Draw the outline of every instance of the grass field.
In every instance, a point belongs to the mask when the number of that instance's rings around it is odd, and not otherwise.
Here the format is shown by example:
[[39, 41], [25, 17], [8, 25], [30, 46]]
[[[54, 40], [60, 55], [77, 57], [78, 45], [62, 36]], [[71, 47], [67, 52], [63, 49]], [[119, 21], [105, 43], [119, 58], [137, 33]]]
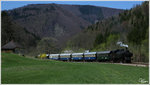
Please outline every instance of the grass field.
[[126, 84], [130, 83], [131, 84], [135, 84], [139, 83], [140, 85], [139, 79], [141, 78], [146, 81], [148, 81], [149, 75], [148, 67], [143, 67], [127, 66], [116, 64], [111, 64], [91, 63], [80, 63], [66, 62], [47, 60], [35, 59], [23, 57], [15, 54], [3, 53], [2, 54], [2, 61], [1, 80], [2, 84], [49, 84], [61, 84], [59, 83], [66, 84], [112, 84]]

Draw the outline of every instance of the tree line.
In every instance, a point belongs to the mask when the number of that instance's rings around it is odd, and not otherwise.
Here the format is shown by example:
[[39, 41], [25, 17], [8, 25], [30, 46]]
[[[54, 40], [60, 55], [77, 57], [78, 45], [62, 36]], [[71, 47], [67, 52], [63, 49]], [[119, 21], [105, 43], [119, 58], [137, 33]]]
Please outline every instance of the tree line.
[[107, 19], [99, 21], [97, 23], [87, 27], [87, 28], [80, 33], [75, 36], [69, 41], [68, 40], [68, 45], [67, 49], [71, 49], [74, 50], [74, 48], [78, 49], [82, 49], [80, 48], [87, 50], [96, 51], [115, 50], [113, 49], [123, 48], [115, 44], [119, 41], [122, 41], [123, 43], [128, 44], [129, 48], [128, 48], [132, 53], [133, 51], [133, 61], [136, 62], [148, 62], [149, 56], [149, 48], [148, 50], [149, 44], [149, 3], [150, 2], [146, 1], [141, 4], [142, 5], [137, 5], [129, 10], [126, 10], [118, 15], [119, 16], [113, 16]]

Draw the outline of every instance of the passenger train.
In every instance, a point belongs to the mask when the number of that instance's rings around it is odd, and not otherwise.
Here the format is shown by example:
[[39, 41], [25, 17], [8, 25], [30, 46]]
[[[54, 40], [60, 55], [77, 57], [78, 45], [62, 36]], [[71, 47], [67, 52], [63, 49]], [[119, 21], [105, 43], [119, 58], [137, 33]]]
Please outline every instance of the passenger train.
[[127, 63], [131, 63], [131, 58], [133, 54], [126, 49], [118, 49], [116, 50], [109, 51], [93, 52], [78, 53], [74, 53], [58, 54], [47, 54], [47, 58], [50, 59], [54, 60], [69, 61], [92, 61], [107, 62], [118, 62]]

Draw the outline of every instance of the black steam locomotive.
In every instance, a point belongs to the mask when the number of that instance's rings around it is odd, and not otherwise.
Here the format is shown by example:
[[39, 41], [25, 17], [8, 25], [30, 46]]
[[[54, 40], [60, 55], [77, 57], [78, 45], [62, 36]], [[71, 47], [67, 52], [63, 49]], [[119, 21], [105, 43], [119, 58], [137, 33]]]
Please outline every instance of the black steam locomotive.
[[92, 61], [107, 62], [117, 62], [121, 63], [119, 62], [126, 63], [131, 63], [131, 58], [133, 54], [126, 48], [127, 49], [120, 49], [109, 51], [94, 52], [78, 53], [74, 53], [58, 54], [47, 54], [47, 58], [50, 59], [54, 60], [69, 61]]
[[127, 63], [131, 63], [131, 57], [134, 55], [130, 52], [129, 51], [128, 49], [116, 49], [118, 50], [114, 50], [110, 52], [110, 56], [112, 61], [115, 62], [120, 62]]

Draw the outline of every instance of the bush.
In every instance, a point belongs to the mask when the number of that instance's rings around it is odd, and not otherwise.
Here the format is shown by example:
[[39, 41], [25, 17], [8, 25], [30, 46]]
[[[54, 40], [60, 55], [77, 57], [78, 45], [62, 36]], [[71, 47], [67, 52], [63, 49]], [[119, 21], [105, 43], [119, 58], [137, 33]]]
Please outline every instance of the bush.
[[46, 54], [41, 54], [40, 57], [41, 58], [43, 59], [46, 58]]

